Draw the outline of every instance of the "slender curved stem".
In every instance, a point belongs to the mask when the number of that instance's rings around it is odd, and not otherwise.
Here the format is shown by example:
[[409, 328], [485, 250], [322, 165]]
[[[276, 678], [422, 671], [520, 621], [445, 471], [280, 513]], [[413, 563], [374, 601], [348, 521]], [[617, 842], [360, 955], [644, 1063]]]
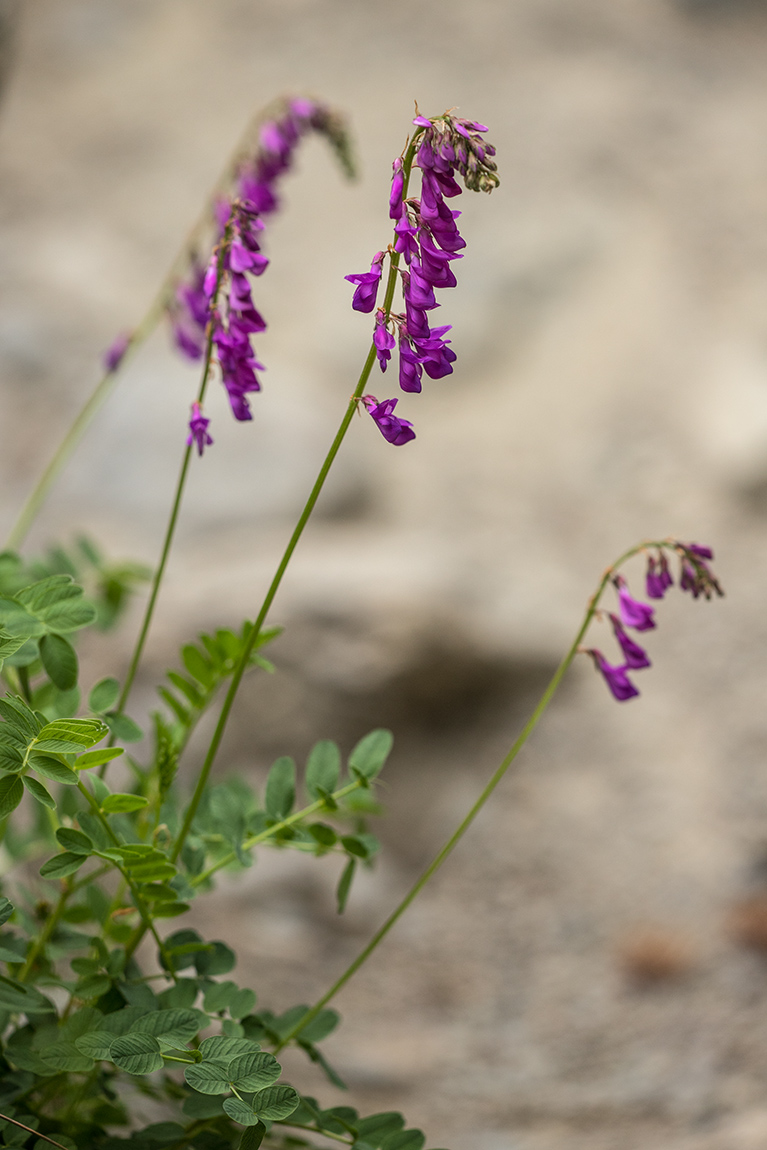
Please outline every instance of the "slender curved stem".
[[7, 1115], [0, 1113], [0, 1119], [4, 1120], [21, 1129], [52, 1145], [57, 1147], [61, 1150], [66, 1150], [66, 1147], [44, 1134], [30, 1127]]
[[[322, 465], [316, 480], [279, 564], [233, 674], [191, 801], [171, 854], [171, 860], [176, 861], [189, 831], [200, 802], [226, 727], [231, 709], [252, 652], [296, 547], [311, 515], [363, 394], [376, 358], [376, 345], [372, 343], [355, 389], [334, 439]], [[397, 279], [399, 253], [390, 251], [390, 264], [383, 306], [387, 319], [391, 310]], [[419, 132], [416, 134], [407, 149], [403, 162], [404, 182], [403, 196], [406, 192]]]
[[550, 680], [529, 719], [477, 799], [461, 822], [395, 909], [345, 971], [290, 1032], [283, 1037], [275, 1049], [275, 1055], [300, 1033], [336, 995], [371, 955], [452, 852], [487, 802], [541, 719], [571, 664], [596, 613], [600, 599], [615, 571], [625, 562], [648, 546], [659, 546], [654, 543], [643, 543], [628, 550], [605, 571], [589, 603], [576, 637]]

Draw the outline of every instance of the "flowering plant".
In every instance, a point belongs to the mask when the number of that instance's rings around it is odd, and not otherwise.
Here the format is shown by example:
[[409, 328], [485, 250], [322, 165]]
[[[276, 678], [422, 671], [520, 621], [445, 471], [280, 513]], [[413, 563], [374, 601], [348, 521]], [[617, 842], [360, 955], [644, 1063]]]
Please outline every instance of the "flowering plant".
[[[117, 338], [105, 356], [105, 374], [24, 508], [0, 561], [0, 807], [5, 849], [15, 866], [3, 880], [0, 922], [0, 1124], [4, 1144], [86, 1150], [165, 1150], [313, 1146], [339, 1141], [358, 1150], [422, 1150], [426, 1137], [395, 1112], [361, 1116], [352, 1106], [325, 1104], [284, 1082], [278, 1056], [289, 1045], [303, 1052], [336, 1089], [344, 1085], [320, 1047], [340, 1019], [329, 1003], [388, 933], [460, 840], [538, 723], [594, 621], [604, 617], [601, 600], [611, 586], [617, 590], [617, 613], [607, 613], [623, 660], [613, 666], [597, 648], [585, 648], [619, 701], [639, 694], [629, 674], [651, 666], [646, 651], [628, 634], [655, 628], [654, 607], [633, 598], [621, 569], [634, 555], [647, 554], [647, 597], [660, 600], [673, 582], [668, 556], [680, 557], [679, 586], [696, 597], [720, 594], [707, 547], [667, 539], [634, 547], [604, 573], [573, 642], [524, 728], [458, 827], [359, 955], [318, 1001], [276, 1014], [258, 1002], [255, 991], [228, 978], [237, 960], [230, 946], [177, 924], [194, 900], [213, 891], [218, 872], [249, 867], [259, 848], [293, 849], [339, 859], [338, 910], [343, 912], [358, 866], [370, 864], [379, 846], [367, 827], [377, 779], [392, 748], [392, 733], [379, 728], [362, 736], [346, 757], [329, 739], [317, 742], [301, 772], [287, 755], [276, 760], [260, 797], [240, 779], [211, 784], [210, 775], [244, 674], [272, 669], [263, 653], [278, 631], [266, 625], [270, 607], [356, 411], [368, 412], [389, 444], [404, 447], [416, 437], [411, 421], [395, 413], [398, 397], [379, 400], [367, 390], [375, 365], [385, 374], [397, 348], [399, 389], [408, 394], [455, 371], [448, 325], [430, 326], [438, 291], [457, 285], [452, 266], [466, 248], [448, 201], [469, 190], [490, 192], [499, 184], [486, 127], [448, 112], [430, 119], [417, 113], [411, 139], [394, 163], [389, 203], [394, 238], [365, 272], [349, 274], [355, 311], [375, 315], [370, 349], [333, 441], [255, 618], [202, 635], [181, 649], [181, 668], [167, 672], [143, 756], [127, 751], [145, 732], [127, 712], [131, 691], [151, 625], [192, 462], [215, 445], [203, 407], [208, 385], [218, 374], [236, 420], [251, 420], [262, 369], [250, 340], [267, 326], [253, 299], [253, 283], [269, 266], [262, 249], [268, 217], [279, 207], [278, 186], [302, 137], [312, 130], [326, 136], [349, 173], [350, 153], [342, 118], [315, 100], [283, 101], [235, 157], [205, 216], [142, 324]], [[168, 525], [130, 665], [122, 679], [105, 677], [82, 694], [74, 636], [85, 627], [110, 627], [145, 574], [137, 567], [109, 565], [89, 543], [32, 561], [18, 551], [47, 492], [89, 419], [113, 386], [118, 370], [164, 312], [179, 352], [202, 367]], [[218, 715], [198, 776], [190, 779], [185, 750], [202, 716], [217, 707]], [[165, 1118], [140, 1130], [130, 1111], [135, 1091], [160, 1104]], [[420, 196], [409, 194], [414, 172], [420, 172]], [[403, 310], [394, 310], [399, 285]]]

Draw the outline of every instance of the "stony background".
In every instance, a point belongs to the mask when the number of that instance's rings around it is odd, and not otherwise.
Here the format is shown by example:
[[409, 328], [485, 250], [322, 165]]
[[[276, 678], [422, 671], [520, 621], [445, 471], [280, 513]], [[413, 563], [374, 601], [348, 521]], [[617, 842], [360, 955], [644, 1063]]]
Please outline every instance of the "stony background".
[[[371, 724], [395, 727], [381, 865], [361, 882], [342, 921], [332, 912], [333, 864], [273, 855], [198, 911], [208, 935], [239, 936], [240, 975], [276, 1008], [318, 995], [362, 945], [480, 789], [575, 628], [585, 599], [604, 565], [636, 539], [667, 534], [714, 543], [728, 599], [716, 605], [664, 602], [641, 699], [619, 708], [587, 666], [579, 667], [516, 770], [413, 913], [338, 1000], [347, 1027], [327, 1044], [362, 1109], [400, 1108], [438, 1144], [461, 1150], [761, 1150], [767, 1140], [767, 968], [760, 954], [739, 944], [732, 910], [765, 887], [767, 830], [764, 583], [767, 570], [767, 14], [763, 4], [640, 0], [390, 0], [26, 0], [0, 120], [1, 528], [8, 528], [43, 461], [97, 377], [97, 358], [116, 330], [136, 322], [252, 110], [282, 91], [310, 91], [352, 112], [363, 180], [344, 186], [319, 141], [307, 145], [270, 238], [271, 267], [258, 292], [271, 329], [257, 346], [270, 369], [253, 425], [233, 425], [220, 396], [211, 404], [217, 446], [196, 469], [137, 704], [148, 705], [165, 662], [192, 632], [251, 615], [355, 379], [368, 337], [368, 321], [350, 312], [345, 272], [360, 270], [388, 237], [384, 208], [391, 158], [401, 149], [414, 98], [430, 113], [452, 106], [491, 125], [503, 182], [493, 198], [464, 196], [462, 229], [470, 246], [442, 315], [455, 325], [456, 375], [401, 403], [419, 439], [401, 452], [386, 446], [368, 420], [355, 428], [273, 613], [289, 630], [275, 651], [279, 676], [248, 683], [223, 761], [261, 776], [274, 753], [303, 753], [316, 736], [337, 736], [347, 747]], [[118, 556], [154, 559], [195, 375], [173, 358], [159, 333], [130, 367], [36, 527], [31, 546], [89, 531]], [[115, 669], [115, 650], [96, 645], [86, 652], [93, 677]], [[324, 1089], [299, 1062], [293, 1080]]]

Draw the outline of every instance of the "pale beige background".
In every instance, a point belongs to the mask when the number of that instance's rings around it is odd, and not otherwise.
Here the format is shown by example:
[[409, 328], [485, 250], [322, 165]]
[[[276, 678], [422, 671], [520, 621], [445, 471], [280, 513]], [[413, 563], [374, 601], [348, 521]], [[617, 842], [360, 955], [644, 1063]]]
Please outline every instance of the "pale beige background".
[[[273, 262], [257, 293], [271, 328], [256, 346], [270, 369], [251, 425], [233, 425], [220, 395], [210, 404], [216, 446], [196, 468], [136, 707], [148, 707], [165, 661], [190, 633], [251, 615], [352, 386], [367, 344], [369, 321], [351, 312], [344, 273], [362, 270], [388, 237], [385, 203], [391, 158], [401, 149], [415, 99], [430, 114], [452, 105], [490, 125], [503, 183], [493, 198], [463, 195], [466, 254], [439, 318], [454, 324], [457, 372], [400, 405], [419, 430], [416, 443], [394, 450], [360, 420], [273, 614], [289, 631], [275, 652], [280, 676], [248, 684], [222, 763], [262, 773], [274, 753], [303, 753], [314, 737], [336, 736], [348, 747], [367, 725], [391, 723], [397, 735], [381, 866], [361, 883], [343, 921], [332, 913], [333, 865], [272, 855], [198, 912], [205, 931], [238, 939], [241, 981], [251, 980], [265, 1005], [281, 1008], [320, 993], [368, 937], [474, 796], [517, 729], [528, 702], [571, 635], [600, 570], [629, 543], [657, 534], [711, 541], [729, 598], [712, 606], [673, 597], [661, 606], [642, 698], [620, 708], [585, 664], [489, 809], [418, 907], [340, 1000], [347, 1033], [327, 1046], [364, 1110], [401, 1107], [433, 1144], [460, 1150], [640, 1150], [755, 1150], [767, 1140], [767, 966], [732, 943], [724, 928], [732, 903], [760, 888], [767, 834], [765, 588], [767, 561], [767, 18], [760, 4], [675, 4], [668, 0], [393, 0], [27, 0], [0, 120], [1, 527], [6, 528], [72, 412], [95, 382], [101, 348], [139, 317], [207, 189], [253, 109], [284, 90], [314, 93], [350, 111], [363, 174], [358, 186], [343, 185], [320, 142], [307, 144], [268, 242]], [[118, 556], [155, 557], [196, 375], [170, 354], [161, 333], [132, 365], [35, 529], [34, 546], [90, 530]], [[686, 977], [641, 991], [628, 982], [618, 956], [633, 932], [651, 926], [690, 951]], [[128, 640], [87, 652], [94, 678], [124, 659]], [[297, 1062], [293, 1080], [342, 1102]]]

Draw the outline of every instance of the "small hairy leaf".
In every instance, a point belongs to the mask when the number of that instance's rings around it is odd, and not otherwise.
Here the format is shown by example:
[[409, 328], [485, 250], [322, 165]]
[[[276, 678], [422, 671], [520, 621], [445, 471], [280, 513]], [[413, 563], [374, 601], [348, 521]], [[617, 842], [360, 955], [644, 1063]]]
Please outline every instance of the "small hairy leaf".
[[76, 785], [78, 781], [76, 773], [59, 759], [55, 758], [51, 755], [32, 753], [29, 759], [29, 765], [35, 772], [50, 780], [72, 786]]
[[209, 1060], [186, 1068], [184, 1072], [184, 1076], [188, 1084], [194, 1089], [200, 1093], [208, 1095], [215, 1095], [227, 1093], [230, 1088], [227, 1063]]
[[292, 758], [285, 756], [277, 760], [270, 770], [267, 780], [265, 798], [266, 813], [272, 818], [279, 820], [284, 819], [291, 811], [295, 796], [295, 764]]
[[56, 801], [44, 786], [36, 779], [31, 776], [25, 775], [22, 779], [23, 785], [33, 796], [37, 801], [47, 808], [52, 810], [56, 808]]
[[223, 1108], [227, 1115], [235, 1121], [247, 1127], [252, 1126], [254, 1127], [259, 1124], [259, 1118], [247, 1103], [236, 1097], [226, 1098], [223, 1104]]
[[21, 801], [24, 793], [24, 787], [20, 778], [7, 776], [0, 778], [0, 819], [4, 819], [8, 817]]
[[198, 1048], [206, 1061], [214, 1061], [227, 1065], [235, 1058], [257, 1052], [261, 1048], [249, 1039], [228, 1037], [220, 1035], [205, 1038]]
[[124, 753], [124, 749], [120, 747], [114, 747], [110, 748], [104, 748], [83, 753], [76, 758], [73, 765], [75, 769], [80, 770], [98, 766], [111, 761]]
[[93, 851], [94, 847], [92, 842], [88, 836], [82, 832], [72, 828], [62, 827], [56, 831], [56, 837], [59, 843], [65, 850], [78, 855], [90, 855]]
[[298, 1107], [300, 1100], [299, 1096], [293, 1088], [288, 1086], [271, 1086], [254, 1094], [252, 1101], [253, 1110], [262, 1118], [274, 1121], [286, 1118]]
[[331, 793], [336, 789], [340, 772], [341, 761], [339, 748], [335, 743], [329, 740], [323, 740], [315, 745], [311, 751], [307, 763], [305, 780], [307, 790], [312, 798], [316, 800], [322, 797], [322, 792]]
[[72, 874], [82, 866], [86, 860], [86, 855], [66, 851], [48, 860], [40, 869], [41, 877], [60, 879]]
[[106, 712], [112, 708], [117, 701], [120, 691], [120, 683], [114, 678], [108, 677], [99, 681], [92, 689], [88, 697], [88, 705], [91, 711], [98, 713]]
[[148, 805], [149, 801], [146, 797], [134, 794], [120, 793], [108, 795], [101, 804], [101, 808], [106, 814], [119, 813], [129, 813], [140, 809]]
[[[194, 1037], [200, 1028], [201, 1022], [200, 1012], [193, 1010], [176, 1009], [152, 1011], [136, 1021], [131, 1029], [131, 1033], [149, 1034], [157, 1038], [159, 1042], [166, 1045], [183, 1045]], [[207, 1026], [207, 1020], [201, 1024]]]
[[237, 1089], [246, 1092], [257, 1091], [272, 1085], [279, 1077], [281, 1073], [281, 1066], [272, 1054], [265, 1052], [255, 1052], [236, 1057], [229, 1064], [228, 1071], [231, 1081]]
[[342, 873], [337, 890], [337, 907], [339, 915], [344, 912], [352, 884], [356, 867], [356, 861], [352, 856], [348, 861]]
[[266, 1133], [266, 1127], [260, 1121], [254, 1126], [248, 1126], [243, 1132], [239, 1145], [238, 1150], [258, 1150]]
[[77, 655], [70, 642], [61, 635], [50, 633], [43, 636], [39, 643], [39, 653], [44, 668], [49, 677], [56, 687], [63, 691], [70, 690], [77, 685], [79, 667]]
[[162, 1067], [163, 1063], [158, 1040], [152, 1034], [131, 1032], [113, 1040], [110, 1049], [110, 1058], [119, 1068], [133, 1075], [141, 1075], [150, 1073]]
[[391, 750], [393, 743], [393, 734], [387, 729], [377, 729], [362, 738], [353, 749], [349, 757], [349, 766], [367, 779], [372, 779], [381, 771]]
[[77, 1047], [75, 1042], [58, 1041], [46, 1045], [41, 1049], [40, 1054], [43, 1060], [55, 1070], [79, 1073], [86, 1073], [92, 1069], [94, 1064], [93, 1059], [85, 1054]]

